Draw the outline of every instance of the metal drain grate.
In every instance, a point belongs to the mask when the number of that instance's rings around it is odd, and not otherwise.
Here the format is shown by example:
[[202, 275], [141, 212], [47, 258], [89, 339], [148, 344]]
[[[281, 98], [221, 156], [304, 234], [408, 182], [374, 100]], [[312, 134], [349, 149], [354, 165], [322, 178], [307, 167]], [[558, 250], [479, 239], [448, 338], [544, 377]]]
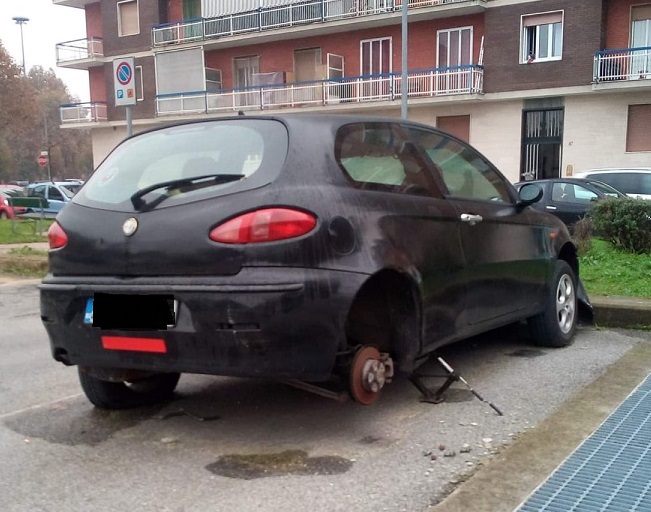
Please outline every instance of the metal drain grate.
[[585, 440], [519, 508], [516, 512], [651, 512], [651, 374], [601, 425], [589, 438]]

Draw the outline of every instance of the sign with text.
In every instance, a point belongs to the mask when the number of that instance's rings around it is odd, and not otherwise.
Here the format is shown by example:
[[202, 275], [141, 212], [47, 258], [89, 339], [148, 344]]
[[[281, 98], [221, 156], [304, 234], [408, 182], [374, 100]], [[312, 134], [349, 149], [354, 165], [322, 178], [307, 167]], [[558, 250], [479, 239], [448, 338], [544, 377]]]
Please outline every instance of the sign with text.
[[115, 106], [131, 106], [136, 105], [135, 73], [134, 58], [132, 57], [118, 59], [113, 61], [113, 72], [115, 95]]

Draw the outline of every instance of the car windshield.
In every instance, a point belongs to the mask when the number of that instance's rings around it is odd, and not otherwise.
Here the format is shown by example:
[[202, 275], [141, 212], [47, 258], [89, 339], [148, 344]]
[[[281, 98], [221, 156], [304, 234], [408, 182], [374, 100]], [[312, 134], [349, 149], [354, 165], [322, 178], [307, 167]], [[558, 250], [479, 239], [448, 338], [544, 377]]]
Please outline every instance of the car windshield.
[[58, 187], [61, 192], [69, 198], [71, 198], [74, 196], [81, 186], [82, 185], [72, 184], [67, 184], [63, 185], [59, 185]]
[[[281, 168], [287, 152], [287, 132], [283, 125], [275, 120], [244, 119], [184, 124], [143, 133], [125, 141], [112, 152], [87, 181], [85, 185], [75, 197], [74, 202], [88, 206], [130, 211], [137, 207], [131, 200], [135, 196], [142, 197], [145, 202], [163, 208], [229, 193], [266, 184]], [[220, 177], [198, 186], [169, 187], [162, 184], [191, 182], [205, 176]], [[165, 201], [159, 200], [161, 195], [165, 195]]]
[[11, 189], [7, 188], [8, 189], [0, 189], [0, 194], [1, 194], [7, 197], [23, 197], [26, 195], [24, 191], [20, 189], [14, 188], [16, 189], [12, 188]]
[[600, 191], [607, 196], [612, 197], [621, 197], [625, 195], [620, 192], [613, 187], [605, 183], [597, 181], [589, 181], [590, 185], [594, 188]]

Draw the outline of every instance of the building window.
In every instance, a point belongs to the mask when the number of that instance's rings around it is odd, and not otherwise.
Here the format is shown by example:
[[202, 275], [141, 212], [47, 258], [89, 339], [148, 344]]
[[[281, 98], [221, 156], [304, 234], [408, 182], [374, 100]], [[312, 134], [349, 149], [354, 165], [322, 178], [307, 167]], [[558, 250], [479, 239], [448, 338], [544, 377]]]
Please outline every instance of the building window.
[[563, 11], [531, 15], [522, 16], [521, 63], [530, 63], [543, 61], [560, 60], [562, 56], [563, 30]]
[[440, 68], [454, 67], [458, 66], [469, 65], [473, 63], [472, 51], [473, 43], [473, 27], [458, 28], [438, 31], [437, 36], [437, 67]]
[[651, 131], [649, 128], [651, 125], [651, 104], [641, 104], [639, 105], [629, 105], [628, 110], [626, 149], [627, 152], [636, 152], [651, 151]]
[[240, 57], [234, 59], [234, 76], [235, 80], [234, 87], [239, 88], [250, 87], [254, 85], [253, 80], [253, 75], [259, 73], [259, 56], [251, 56], [249, 57]]
[[140, 34], [138, 6], [138, 0], [130, 0], [117, 3], [118, 19], [118, 33], [120, 37]]
[[392, 72], [392, 63], [391, 59], [392, 51], [392, 39], [390, 37], [367, 40], [360, 41], [360, 74], [365, 76], [372, 75], [386, 74]]

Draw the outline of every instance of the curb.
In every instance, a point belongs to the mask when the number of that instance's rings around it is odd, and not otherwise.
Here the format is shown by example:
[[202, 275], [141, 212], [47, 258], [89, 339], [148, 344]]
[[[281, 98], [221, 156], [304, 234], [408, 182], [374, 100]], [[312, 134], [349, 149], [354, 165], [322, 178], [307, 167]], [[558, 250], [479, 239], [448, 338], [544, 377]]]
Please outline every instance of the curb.
[[590, 298], [594, 309], [595, 322], [597, 326], [629, 328], [651, 327], [651, 299], [620, 297], [599, 297]]

